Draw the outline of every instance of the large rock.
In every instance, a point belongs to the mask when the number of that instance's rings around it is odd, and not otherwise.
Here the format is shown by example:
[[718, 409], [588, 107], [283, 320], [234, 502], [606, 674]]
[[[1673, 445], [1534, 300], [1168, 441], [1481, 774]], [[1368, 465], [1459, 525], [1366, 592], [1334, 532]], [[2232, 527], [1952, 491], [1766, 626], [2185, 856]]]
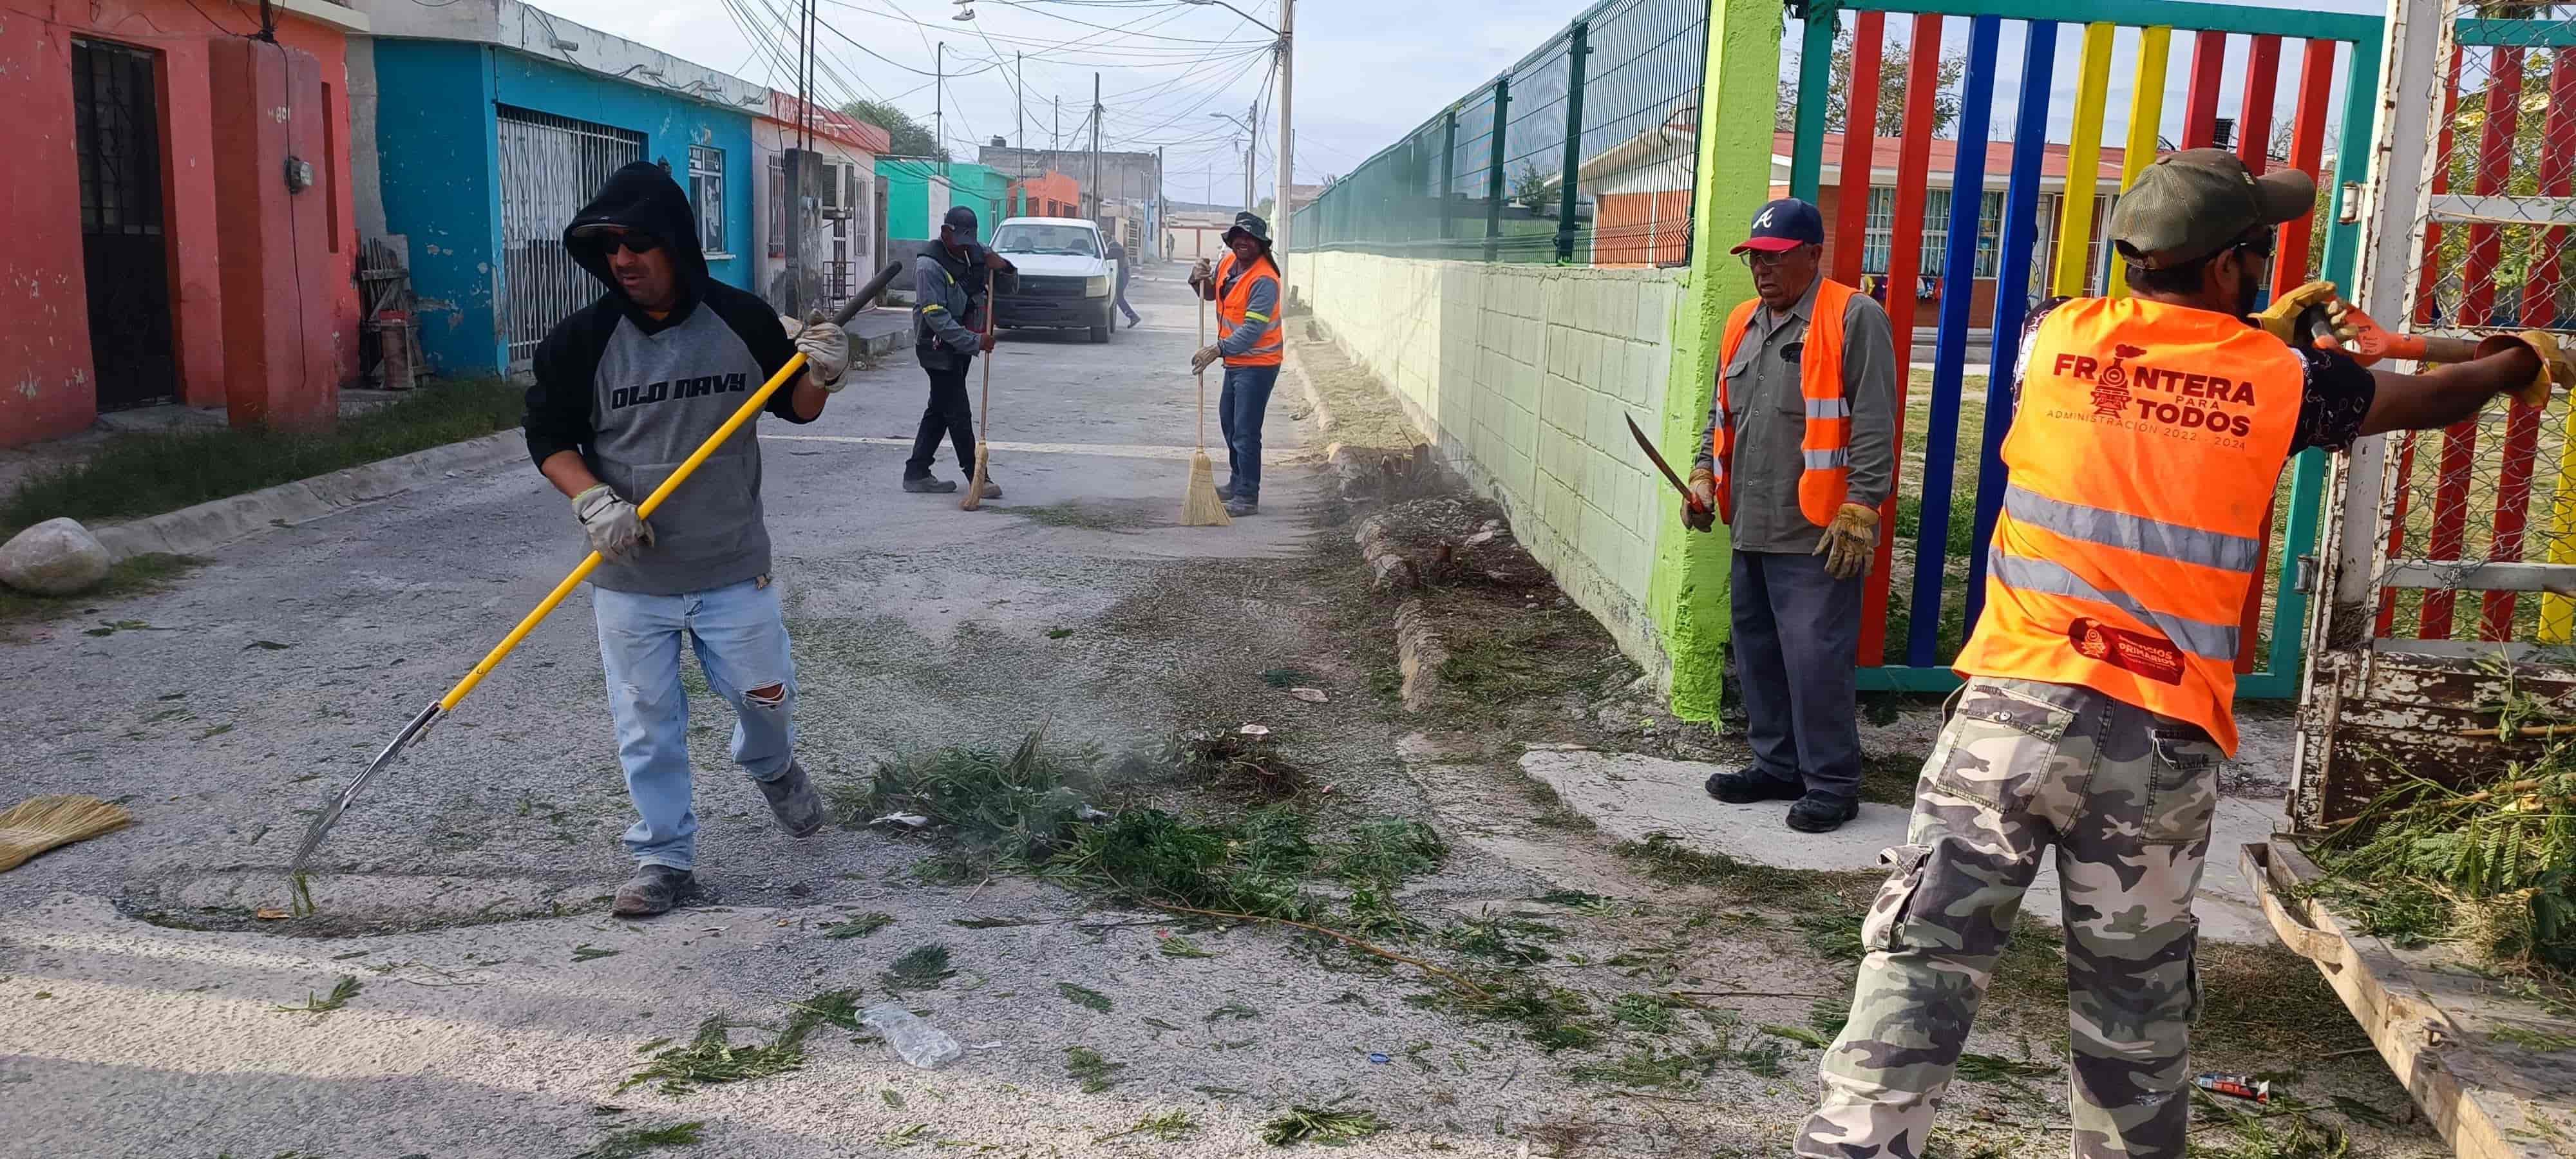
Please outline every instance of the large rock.
[[18, 590], [49, 595], [74, 595], [98, 584], [107, 576], [113, 558], [100, 541], [78, 522], [69, 518], [54, 518], [29, 527], [0, 546], [0, 582]]

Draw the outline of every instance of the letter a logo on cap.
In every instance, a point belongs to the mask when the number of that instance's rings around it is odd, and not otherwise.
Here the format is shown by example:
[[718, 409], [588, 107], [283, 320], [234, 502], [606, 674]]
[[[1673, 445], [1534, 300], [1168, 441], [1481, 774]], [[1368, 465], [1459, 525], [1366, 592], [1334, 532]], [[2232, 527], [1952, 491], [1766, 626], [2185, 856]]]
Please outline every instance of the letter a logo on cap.
[[1755, 230], [1766, 228], [1771, 224], [1777, 208], [1766, 207], [1762, 213], [1758, 216], [1753, 224]]

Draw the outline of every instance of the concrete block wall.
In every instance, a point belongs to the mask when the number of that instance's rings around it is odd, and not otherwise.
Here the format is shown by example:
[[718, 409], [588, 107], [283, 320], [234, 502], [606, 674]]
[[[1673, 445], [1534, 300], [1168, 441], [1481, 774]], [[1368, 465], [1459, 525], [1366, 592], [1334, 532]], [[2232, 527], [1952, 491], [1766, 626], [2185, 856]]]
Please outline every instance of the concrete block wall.
[[1329, 251], [1288, 256], [1292, 292], [1349, 355], [1381, 377], [1450, 463], [1509, 513], [1514, 532], [1576, 602], [1607, 626], [1625, 652], [1661, 681], [1669, 670], [1661, 630], [1648, 609], [1658, 536], [1669, 531], [1663, 484], [1626, 430], [1631, 415], [1651, 436], [1661, 429], [1670, 374], [1670, 337], [1682, 290], [1675, 270], [1601, 269], [1418, 260]]

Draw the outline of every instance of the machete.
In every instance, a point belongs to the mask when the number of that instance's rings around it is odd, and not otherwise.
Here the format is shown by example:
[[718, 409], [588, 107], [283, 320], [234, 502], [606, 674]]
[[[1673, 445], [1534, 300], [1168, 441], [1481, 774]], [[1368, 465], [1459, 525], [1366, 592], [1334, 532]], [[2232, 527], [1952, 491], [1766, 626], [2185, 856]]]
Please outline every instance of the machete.
[[[594, 550], [442, 697], [425, 707], [316, 816], [290, 866], [290, 877], [301, 875], [311, 855], [360, 791], [463, 700], [517, 645], [602, 563], [602, 557]], [[648, 517], [719, 447], [757, 415], [770, 398], [805, 368], [805, 357], [801, 352], [793, 356], [651, 494], [637, 506], [638, 518]], [[841, 307], [831, 321], [842, 327], [904, 271], [903, 263], [889, 263]]]
[[1687, 508], [1694, 514], [1706, 514], [1707, 510], [1691, 493], [1681, 478], [1677, 476], [1643, 430], [1630, 418], [1624, 418], [1636, 442], [1646, 455], [1680, 495]]

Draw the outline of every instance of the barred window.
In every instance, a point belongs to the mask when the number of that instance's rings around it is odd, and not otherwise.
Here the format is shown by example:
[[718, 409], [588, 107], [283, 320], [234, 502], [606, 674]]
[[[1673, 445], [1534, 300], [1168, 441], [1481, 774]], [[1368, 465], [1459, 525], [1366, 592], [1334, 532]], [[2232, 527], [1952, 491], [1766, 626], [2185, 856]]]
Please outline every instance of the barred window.
[[1933, 189], [1926, 192], [1918, 271], [1922, 276], [1939, 277], [1945, 275], [1949, 220], [1952, 203], [1952, 192], [1947, 189]]
[[711, 256], [727, 252], [725, 232], [725, 158], [722, 149], [703, 145], [691, 145], [689, 151], [689, 190], [699, 224], [699, 240], [702, 251]]
[[1888, 269], [1892, 248], [1892, 233], [1895, 190], [1889, 187], [1872, 187], [1869, 191], [1862, 268], [1864, 273], [1885, 274]]
[[1976, 256], [1975, 277], [1992, 278], [1997, 276], [2005, 196], [2003, 191], [1985, 191], [1981, 197]]

